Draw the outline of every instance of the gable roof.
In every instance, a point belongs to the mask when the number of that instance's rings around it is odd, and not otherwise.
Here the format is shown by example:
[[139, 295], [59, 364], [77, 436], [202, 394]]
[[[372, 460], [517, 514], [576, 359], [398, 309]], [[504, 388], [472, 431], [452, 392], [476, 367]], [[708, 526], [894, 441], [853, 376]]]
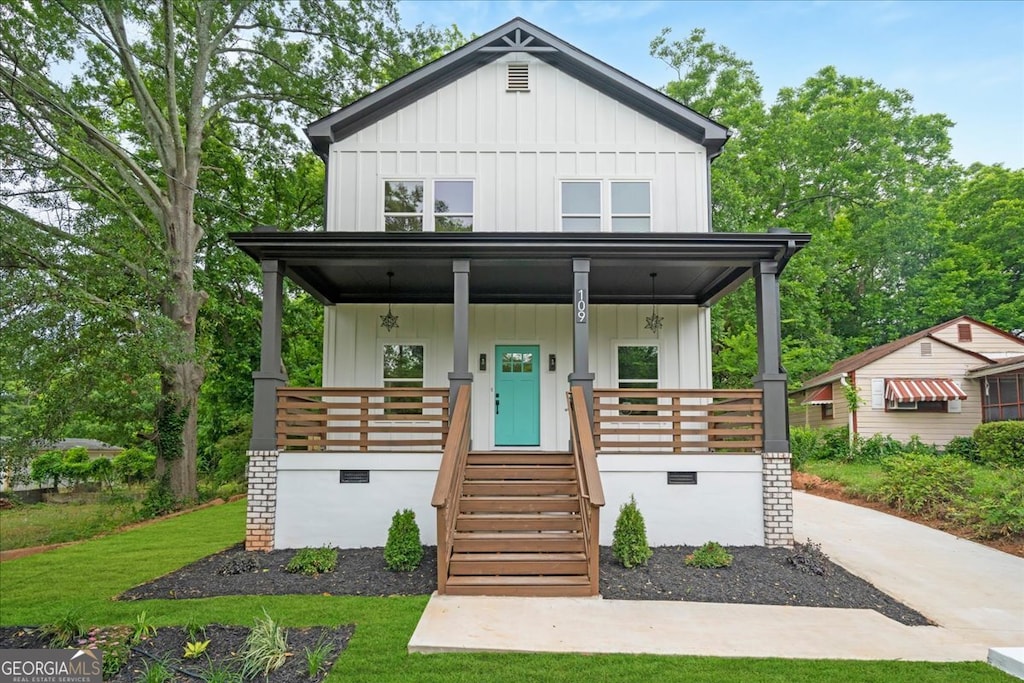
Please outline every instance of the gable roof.
[[996, 374], [1008, 373], [1018, 370], [1024, 370], [1024, 355], [1019, 355], [1000, 360], [968, 371], [965, 376], [971, 378], [975, 378], [984, 377]]
[[934, 336], [938, 332], [957, 323], [968, 322], [1020, 342], [1024, 347], [1024, 342], [995, 327], [967, 316], [961, 316], [882, 345], [868, 349], [862, 352], [838, 361], [826, 372], [803, 383], [801, 390], [811, 388], [825, 383], [834, 381], [846, 373], [852, 372], [878, 360], [921, 339], [929, 338], [934, 341], [977, 358], [987, 365], [993, 362], [983, 355], [948, 342]]
[[348, 137], [476, 69], [509, 53], [527, 53], [555, 67], [646, 116], [704, 146], [710, 158], [718, 155], [729, 136], [728, 129], [662, 93], [580, 50], [525, 20], [518, 17], [457, 49], [335, 112], [310, 124], [305, 131], [315, 151], [323, 157], [331, 143]]

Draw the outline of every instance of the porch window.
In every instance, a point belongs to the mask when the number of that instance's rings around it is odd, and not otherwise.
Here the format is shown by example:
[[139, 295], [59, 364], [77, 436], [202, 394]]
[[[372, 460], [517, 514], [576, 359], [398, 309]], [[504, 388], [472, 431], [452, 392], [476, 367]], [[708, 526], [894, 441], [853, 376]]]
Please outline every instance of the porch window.
[[[423, 388], [424, 384], [424, 346], [419, 344], [385, 344], [383, 348], [383, 384], [384, 388], [413, 387]], [[391, 406], [404, 402], [421, 403], [422, 399], [418, 397], [393, 397], [386, 399], [385, 414], [422, 414], [422, 408], [400, 408]]]
[[[618, 345], [617, 350], [617, 366], [618, 388], [623, 389], [657, 389], [659, 384], [658, 345]], [[623, 398], [620, 402], [641, 405], [657, 405], [657, 399], [652, 397]], [[622, 411], [622, 414], [653, 414], [655, 411]]]
[[566, 232], [585, 232], [601, 230], [601, 181], [573, 181], [562, 183], [561, 188], [562, 216], [562, 230]]
[[651, 226], [651, 205], [650, 182], [611, 182], [611, 227], [613, 232], [650, 232]]
[[472, 232], [473, 226], [473, 182], [466, 180], [435, 181], [433, 202], [434, 210], [434, 231], [439, 232]]
[[1024, 419], [1024, 374], [1012, 374], [995, 377], [990, 377], [984, 380], [984, 422]]
[[421, 232], [423, 228], [424, 185], [422, 181], [387, 180], [384, 184], [384, 218], [385, 232]]

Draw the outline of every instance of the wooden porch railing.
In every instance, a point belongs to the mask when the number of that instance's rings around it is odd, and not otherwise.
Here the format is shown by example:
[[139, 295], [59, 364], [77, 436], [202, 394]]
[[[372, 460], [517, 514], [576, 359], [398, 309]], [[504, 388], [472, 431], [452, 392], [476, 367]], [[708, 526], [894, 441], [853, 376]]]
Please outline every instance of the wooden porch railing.
[[445, 446], [431, 503], [436, 509], [437, 541], [437, 589], [439, 594], [446, 594], [449, 569], [449, 561], [451, 557], [459, 502], [462, 497], [464, 474], [470, 446], [470, 422], [471, 386], [463, 386], [458, 393], [452, 413], [450, 437]]
[[595, 444], [598, 451], [629, 451], [636, 450], [674, 452], [759, 452], [763, 446], [762, 392], [758, 389], [730, 390], [658, 390], [636, 389], [594, 389], [594, 422]]
[[596, 458], [596, 451], [583, 389], [577, 386], [572, 388], [567, 394], [570, 420], [572, 453], [580, 490], [580, 512], [588, 565], [588, 573], [591, 595], [599, 594], [599, 558], [600, 508], [605, 505], [604, 493]]
[[438, 450], [444, 448], [449, 426], [448, 388], [385, 388], [381, 389], [303, 388], [284, 387], [277, 390], [277, 443], [279, 449], [311, 451], [342, 450], [366, 451], [401, 448], [422, 448]]

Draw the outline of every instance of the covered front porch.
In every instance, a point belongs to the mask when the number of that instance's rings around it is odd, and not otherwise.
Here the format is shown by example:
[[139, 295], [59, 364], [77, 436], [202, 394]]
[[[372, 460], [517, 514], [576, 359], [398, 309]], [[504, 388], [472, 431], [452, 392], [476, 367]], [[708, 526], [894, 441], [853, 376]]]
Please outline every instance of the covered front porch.
[[[507, 516], [522, 527], [527, 514], [550, 526], [554, 517], [578, 518], [578, 528], [561, 531], [581, 535], [581, 567], [594, 561], [598, 541], [608, 543], [615, 514], [598, 519], [601, 504], [617, 505], [632, 492], [645, 501], [652, 544], [676, 542], [667, 530], [679, 528], [683, 519], [708, 538], [751, 544], [790, 544], [788, 477], [786, 378], [780, 364], [778, 278], [789, 258], [810, 238], [785, 232], [750, 234], [577, 235], [573, 234], [487, 235], [346, 233], [290, 234], [261, 230], [232, 236], [239, 246], [262, 264], [264, 276], [263, 343], [260, 372], [256, 371], [247, 545], [252, 549], [336, 543], [336, 535], [314, 544], [311, 529], [377, 526], [400, 506], [417, 510], [426, 543], [438, 543], [439, 567], [456, 561], [460, 519], [486, 536], [504, 532], [506, 538], [544, 530], [497, 528]], [[280, 362], [282, 281], [287, 276], [325, 304], [448, 304], [451, 310], [450, 363], [446, 385], [407, 387], [289, 387]], [[594, 378], [592, 357], [594, 312], [618, 304], [708, 307], [750, 277], [756, 280], [759, 372], [748, 390], [714, 390], [703, 384], [628, 388]], [[569, 371], [562, 390], [555, 379], [556, 358], [548, 357], [552, 385], [565, 399], [542, 410], [561, 430], [554, 446], [500, 447], [479, 421], [499, 408], [497, 393], [473, 385], [489, 359], [472, 354], [471, 305], [517, 305], [540, 305], [565, 328]], [[545, 461], [551, 467], [498, 480], [473, 479], [472, 471], [492, 474]], [[353, 533], [347, 543], [382, 545], [381, 529], [372, 536]], [[542, 492], [545, 501], [523, 500], [526, 487]], [[486, 575], [491, 552], [470, 573]], [[724, 530], [744, 526], [738, 537], [727, 538]], [[682, 360], [697, 350], [670, 349]], [[509, 513], [513, 499], [530, 510]], [[567, 467], [565, 481], [547, 481]], [[596, 590], [596, 575], [588, 577], [587, 590]], [[657, 292], [651, 292], [652, 273], [657, 273]], [[344, 499], [346, 513], [331, 512]], [[494, 547], [478, 535], [477, 545]], [[386, 273], [403, 273], [393, 283]]]

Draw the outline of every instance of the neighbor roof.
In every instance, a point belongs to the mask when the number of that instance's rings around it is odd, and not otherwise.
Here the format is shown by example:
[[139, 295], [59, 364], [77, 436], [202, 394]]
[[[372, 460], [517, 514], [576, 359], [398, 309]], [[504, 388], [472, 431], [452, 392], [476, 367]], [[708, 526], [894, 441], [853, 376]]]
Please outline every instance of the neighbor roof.
[[325, 155], [331, 143], [346, 138], [488, 63], [510, 53], [527, 53], [555, 67], [646, 116], [704, 146], [712, 158], [718, 154], [728, 138], [728, 129], [662, 93], [580, 50], [521, 18], [515, 18], [505, 24], [341, 109], [309, 125], [305, 131], [318, 155]]
[[996, 374], [1008, 373], [1017, 370], [1024, 370], [1024, 354], [1003, 359], [994, 363], [970, 370], [964, 376], [972, 378], [984, 377]]
[[977, 358], [986, 363], [991, 363], [990, 359], [981, 354], [947, 342], [934, 336], [935, 333], [952, 325], [963, 322], [969, 322], [1005, 336], [1016, 339], [1004, 331], [967, 316], [961, 316], [882, 345], [868, 349], [862, 352], [838, 361], [826, 372], [803, 383], [800, 391], [834, 381], [846, 373], [852, 372], [878, 360], [921, 339], [930, 338], [935, 341]]

